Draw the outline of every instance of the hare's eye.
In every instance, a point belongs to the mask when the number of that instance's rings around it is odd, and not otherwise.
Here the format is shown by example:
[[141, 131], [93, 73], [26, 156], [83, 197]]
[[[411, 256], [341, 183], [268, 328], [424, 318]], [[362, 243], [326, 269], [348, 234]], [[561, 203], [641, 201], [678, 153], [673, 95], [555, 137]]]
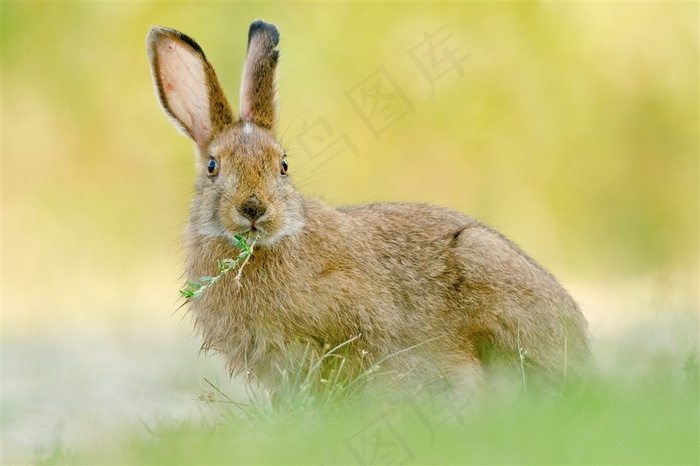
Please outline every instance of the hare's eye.
[[281, 174], [286, 176], [288, 168], [288, 164], [285, 158], [283, 157], [281, 161]]
[[218, 175], [219, 171], [219, 166], [215, 159], [211, 158], [207, 166], [207, 170], [210, 177], [214, 177]]

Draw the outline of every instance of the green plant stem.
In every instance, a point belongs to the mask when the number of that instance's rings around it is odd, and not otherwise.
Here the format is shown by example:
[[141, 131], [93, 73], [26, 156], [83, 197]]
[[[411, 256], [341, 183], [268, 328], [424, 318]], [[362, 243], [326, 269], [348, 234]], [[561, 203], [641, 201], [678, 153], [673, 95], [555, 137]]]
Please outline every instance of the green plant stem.
[[244, 268], [253, 254], [253, 250], [258, 238], [257, 234], [250, 245], [247, 242], [249, 234], [245, 236], [239, 235], [234, 235], [235, 240], [232, 244], [240, 249], [239, 255], [234, 259], [224, 259], [218, 260], [218, 275], [201, 277], [198, 281], [189, 281], [186, 288], [180, 291], [181, 296], [187, 299], [199, 299], [206, 290], [217, 282], [220, 278], [224, 276], [234, 269], [239, 268], [234, 280], [240, 285], [240, 279]]

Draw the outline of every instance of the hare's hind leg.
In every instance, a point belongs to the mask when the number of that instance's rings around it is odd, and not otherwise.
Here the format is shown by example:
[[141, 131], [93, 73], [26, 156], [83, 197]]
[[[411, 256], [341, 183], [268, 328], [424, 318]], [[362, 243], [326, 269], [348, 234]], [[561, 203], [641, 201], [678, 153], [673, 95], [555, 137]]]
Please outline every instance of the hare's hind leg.
[[484, 372], [481, 363], [475, 358], [467, 362], [462, 362], [461, 364], [450, 367], [449, 372], [445, 374], [446, 386], [453, 392], [461, 394], [473, 394], [482, 391], [485, 385], [485, 381]]
[[588, 351], [587, 324], [577, 305], [555, 278], [504, 237], [483, 225], [467, 227], [454, 236], [453, 249], [459, 272], [458, 279], [453, 286], [462, 312], [458, 317], [461, 334], [476, 348], [476, 354], [485, 368], [489, 379], [492, 372], [522, 378], [522, 374], [542, 376], [557, 385], [579, 366], [584, 364]]

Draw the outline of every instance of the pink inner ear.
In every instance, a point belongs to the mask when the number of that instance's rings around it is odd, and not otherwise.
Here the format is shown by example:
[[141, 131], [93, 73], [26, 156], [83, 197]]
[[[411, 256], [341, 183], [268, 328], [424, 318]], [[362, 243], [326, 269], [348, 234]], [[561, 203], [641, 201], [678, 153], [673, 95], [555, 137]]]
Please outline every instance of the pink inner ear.
[[250, 105], [246, 105], [242, 104], [241, 107], [241, 117], [243, 120], [250, 121], [252, 120], [253, 114], [252, 108]]
[[202, 145], [207, 142], [211, 134], [209, 91], [206, 82], [206, 75], [201, 57], [188, 45], [177, 39], [170, 37], [161, 39], [157, 46], [159, 73], [164, 98], [172, 115], [188, 134], [194, 139], [197, 144]]
[[258, 41], [252, 41], [249, 45], [246, 61], [245, 60], [242, 76], [240, 90], [240, 114], [242, 119], [250, 121], [255, 117], [254, 112], [256, 69], [256, 65], [259, 65], [258, 58], [261, 53], [261, 46]]
[[248, 71], [248, 65], [245, 66], [240, 91], [240, 114], [242, 119], [249, 121], [253, 119], [253, 106], [252, 102], [253, 100], [252, 96], [253, 90], [253, 77], [247, 75], [252, 75], [252, 71]]

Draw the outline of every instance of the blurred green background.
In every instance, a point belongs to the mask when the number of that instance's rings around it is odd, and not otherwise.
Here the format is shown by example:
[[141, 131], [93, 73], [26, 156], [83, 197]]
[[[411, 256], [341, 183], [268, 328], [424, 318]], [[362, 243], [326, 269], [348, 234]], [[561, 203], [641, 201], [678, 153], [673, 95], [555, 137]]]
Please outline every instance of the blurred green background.
[[[194, 181], [191, 142], [178, 134], [161, 111], [153, 92], [144, 43], [147, 30], [153, 23], [176, 28], [194, 37], [212, 61], [235, 109], [249, 23], [258, 17], [277, 24], [281, 33], [281, 62], [279, 68], [280, 138], [288, 150], [291, 171], [299, 190], [337, 205], [370, 201], [417, 201], [446, 205], [475, 217], [503, 232], [559, 277], [582, 303], [595, 335], [621, 319], [627, 326], [646, 310], [698, 313], [699, 201], [699, 8], [697, 3], [430, 3], [408, 4], [382, 3], [45, 3], [2, 2], [2, 322], [4, 375], [8, 377], [7, 355], [27, 358], [20, 374], [35, 385], [49, 382], [36, 361], [56, 344], [83, 341], [72, 362], [110, 342], [116, 348], [128, 347], [134, 365], [151, 350], [171, 359], [159, 368], [175, 366], [172, 357], [197, 351], [184, 311], [177, 311], [183, 253], [179, 244]], [[378, 118], [366, 89], [380, 91], [393, 116]], [[4, 404], [23, 390], [4, 382]]]

